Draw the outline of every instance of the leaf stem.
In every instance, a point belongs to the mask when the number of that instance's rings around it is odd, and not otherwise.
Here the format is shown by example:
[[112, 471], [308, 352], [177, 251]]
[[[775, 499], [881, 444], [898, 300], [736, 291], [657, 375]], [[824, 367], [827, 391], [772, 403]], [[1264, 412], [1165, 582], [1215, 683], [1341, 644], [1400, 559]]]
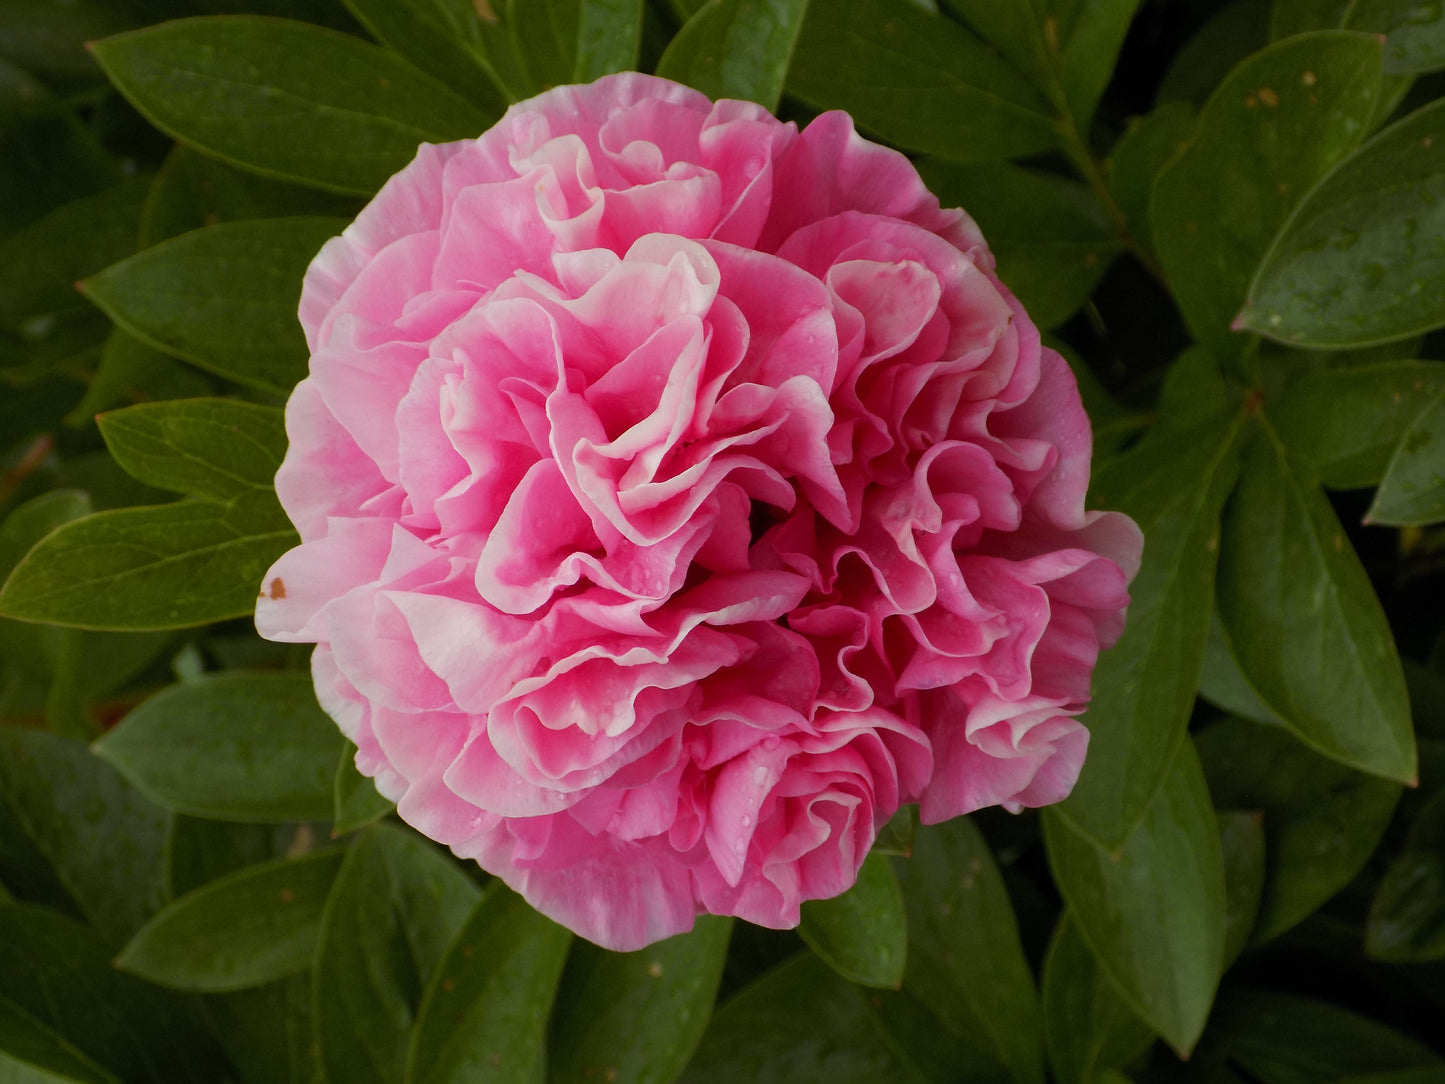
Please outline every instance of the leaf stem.
[[1126, 216], [1113, 197], [1097, 161], [1086, 143], [1065, 103], [1057, 102], [1059, 113], [1059, 127], [1064, 139], [1064, 152], [1112, 220], [1121, 241], [1138, 262], [1162, 285], [1168, 285], [1163, 268], [1132, 232]]

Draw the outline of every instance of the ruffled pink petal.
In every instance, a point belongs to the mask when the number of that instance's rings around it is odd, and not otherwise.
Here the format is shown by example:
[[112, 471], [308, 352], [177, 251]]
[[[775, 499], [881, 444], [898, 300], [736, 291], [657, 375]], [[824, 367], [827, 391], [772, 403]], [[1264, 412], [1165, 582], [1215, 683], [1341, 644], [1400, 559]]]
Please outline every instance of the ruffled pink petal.
[[275, 481], [278, 498], [305, 542], [324, 536], [329, 518], [354, 516], [370, 502], [392, 488], [373, 460], [362, 454], [355, 441], [326, 406], [314, 381], [307, 379], [298, 384], [286, 406], [286, 424], [289, 446]]
[[1085, 511], [1091, 436], [1072, 375], [998, 278], [983, 238], [963, 211], [941, 209], [904, 156], [861, 139], [843, 114], [825, 113], [800, 133], [752, 103], [718, 102], [654, 76], [627, 72], [518, 103], [480, 139], [423, 149], [307, 271], [299, 312], [312, 351], [311, 372], [287, 405], [288, 452], [276, 488], [303, 541], [269, 570], [257, 607], [258, 629], [278, 641], [313, 642], [316, 696], [357, 748], [356, 762], [409, 823], [493, 872], [547, 914], [608, 948], [631, 949], [687, 929], [701, 910], [782, 928], [797, 923], [802, 903], [846, 891], [884, 822], [909, 801], [931, 822], [995, 803], [1014, 810], [1063, 798], [1075, 781], [1089, 736], [1080, 723], [1097, 654], [1119, 636], [1143, 539], [1126, 516]]

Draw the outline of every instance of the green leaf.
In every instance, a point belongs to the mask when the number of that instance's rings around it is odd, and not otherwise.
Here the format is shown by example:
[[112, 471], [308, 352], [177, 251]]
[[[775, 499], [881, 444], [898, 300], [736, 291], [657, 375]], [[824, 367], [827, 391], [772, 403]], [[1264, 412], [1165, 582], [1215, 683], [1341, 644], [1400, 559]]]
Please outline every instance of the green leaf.
[[210, 398], [143, 404], [108, 414], [97, 420], [109, 450], [127, 473], [145, 483], [187, 495], [227, 501], [253, 491], [269, 491], [285, 453], [287, 441], [281, 409], [232, 400]]
[[311, 974], [301, 971], [265, 986], [208, 996], [203, 1003], [209, 1026], [226, 1052], [240, 1084], [315, 1084], [320, 1079], [312, 1045]]
[[349, 833], [376, 821], [394, 809], [394, 803], [382, 796], [377, 790], [373, 781], [359, 772], [355, 765], [355, 749], [348, 743], [342, 750], [333, 783], [333, 830], [338, 836]]
[[814, 952], [847, 980], [868, 986], [898, 989], [902, 983], [907, 952], [907, 924], [902, 893], [888, 858], [880, 854], [870, 854], [864, 861], [855, 884], [848, 891], [832, 899], [807, 901], [802, 906], [802, 921], [798, 931]]
[[[47, 711], [57, 674], [67, 656], [74, 652], [74, 633], [52, 627], [38, 629], [33, 625], [0, 618], [0, 676], [5, 688], [4, 714], [17, 715]], [[10, 513], [0, 525], [0, 576], [7, 576], [31, 548], [56, 527], [84, 516], [93, 509], [88, 493], [71, 489], [57, 489], [28, 500]]]
[[83, 373], [94, 365], [110, 329], [104, 315], [96, 311], [81, 309], [53, 316], [44, 316], [23, 322], [13, 334], [0, 327], [0, 343], [5, 349], [0, 358], [0, 370], [8, 387], [34, 385], [49, 378], [59, 377], [65, 381], [65, 406], [69, 406], [75, 395], [73, 373]]
[[413, 158], [418, 144], [474, 137], [489, 127], [490, 117], [397, 55], [344, 34], [293, 21], [252, 16], [216, 16], [172, 21], [97, 41], [91, 50], [113, 83], [148, 120], [172, 136], [239, 166], [335, 191], [369, 195]]
[[1421, 3], [1417, 0], [1356, 0], [1350, 6], [1348, 28], [1384, 35], [1384, 66], [1387, 73], [1421, 73], [1445, 68], [1445, 9], [1434, 3]]
[[578, 34], [581, 0], [505, 0], [506, 24], [510, 34], [511, 48], [520, 69], [524, 70], [533, 93], [570, 82], [577, 65]]
[[328, 819], [332, 811], [332, 778], [344, 738], [317, 704], [309, 674], [230, 672], [171, 687], [146, 701], [95, 746], [97, 752], [145, 791], [170, 809], [196, 816], [245, 821]]
[[1439, 1084], [1441, 1068], [1437, 1064], [1406, 1069], [1388, 1070], [1348, 1076], [1332, 1081], [1331, 1084]]
[[55, 104], [43, 86], [18, 68], [7, 66], [2, 69], [8, 77], [6, 109], [0, 112], [0, 160], [7, 164], [0, 172], [0, 234], [6, 234], [69, 202], [122, 183], [126, 178], [121, 164], [106, 151], [94, 131], [71, 108], [34, 108]]
[[1425, 72], [1445, 67], [1445, 19], [1440, 7], [1417, 0], [1275, 0], [1271, 21], [1271, 36], [1276, 38], [1313, 29], [1342, 28], [1370, 32], [1384, 36], [1384, 71], [1395, 73]]
[[[1140, 0], [1095, 0], [1089, 3], [1070, 3], [1066, 0], [1053, 5], [1061, 14], [1067, 10], [1075, 14], [1070, 27], [1059, 21], [1061, 85], [1076, 126], [1081, 132], [1087, 132], [1100, 99], [1114, 73], [1117, 60]], [[1045, 23], [1045, 40], [1048, 45], [1049, 26]]]
[[517, 72], [511, 81], [533, 93], [564, 84], [590, 82], [606, 74], [638, 68], [645, 6], [642, 0], [507, 0], [505, 24], [510, 36], [508, 47], [510, 62]]
[[1369, 859], [1389, 823], [1401, 790], [1398, 785], [1345, 768], [1313, 753], [1282, 728], [1228, 718], [1201, 731], [1195, 739], [1215, 803], [1221, 809], [1257, 811], [1263, 815], [1266, 861], [1264, 886], [1254, 932], [1255, 942], [1271, 939], [1303, 920], [1349, 883]]
[[846, 982], [810, 951], [794, 956], [746, 987], [716, 1013], [695, 1055], [680, 1079], [681, 1084], [797, 1084], [801, 1081], [826, 1081], [830, 1084], [876, 1084], [880, 1081], [916, 1084], [922, 1079], [877, 1027], [860, 989]]
[[1402, 526], [1429, 524], [1445, 520], [1445, 456], [1441, 450], [1445, 445], [1445, 391], [1441, 391], [1413, 420], [1402, 436], [1365, 518], [1366, 522]]
[[1107, 165], [1108, 186], [1116, 204], [1124, 214], [1132, 235], [1152, 248], [1149, 226], [1149, 207], [1152, 188], [1159, 174], [1188, 143], [1196, 124], [1194, 110], [1185, 102], [1173, 102], [1160, 107], [1133, 122], [1113, 147]]
[[495, 881], [476, 905], [429, 982], [412, 1034], [406, 1068], [406, 1084], [469, 1084], [474, 1081], [527, 1082], [543, 1080], [548, 1016], [573, 935], [539, 913], [503, 884]]
[[106, 3], [101, 0], [8, 0], [0, 14], [0, 56], [52, 83], [64, 86], [88, 85], [99, 81], [93, 62], [85, 55], [84, 43], [98, 36], [125, 29], [134, 23], [134, 16], [121, 5]]
[[1198, 29], [1173, 58], [1156, 95], [1156, 104], [1184, 102], [1200, 107], [1233, 68], [1268, 42], [1269, 4], [1254, 0], [1234, 0], [1225, 3]]
[[252, 387], [286, 394], [306, 373], [308, 350], [296, 314], [302, 276], [322, 244], [346, 226], [343, 220], [327, 218], [283, 218], [226, 223], [197, 230], [162, 243], [104, 270], [81, 284], [85, 294], [121, 326], [141, 340], [214, 373]]
[[[50, 732], [89, 742], [118, 717], [122, 702], [128, 697], [132, 680], [160, 661], [162, 654], [172, 647], [173, 637], [165, 632], [141, 633], [111, 633], [62, 628], [46, 703], [46, 725]], [[17, 625], [34, 637], [34, 626]]]
[[[1054, 76], [1055, 54], [1061, 44], [1056, 16], [1051, 31], [1046, 31], [1045, 21], [1057, 5], [1048, 0], [1025, 0], [1021, 3], [999, 4], [984, 0], [943, 0], [942, 7], [958, 16], [1012, 65], [1042, 90], [1050, 86]], [[1052, 42], [1046, 42], [1046, 33], [1052, 33]]]
[[657, 74], [692, 86], [713, 98], [734, 98], [756, 101], [770, 110], [776, 110], [810, 0], [709, 0], [671, 41], [658, 64]]
[[926, 159], [920, 166], [920, 175], [946, 206], [961, 206], [977, 221], [997, 259], [997, 276], [1018, 296], [1039, 328], [1052, 328], [1065, 321], [1083, 305], [1124, 245], [1104, 208], [1086, 186], [1057, 175], [1004, 163], [966, 164]]
[[1230, 334], [1230, 325], [1249, 288], [1250, 280], [1280, 227], [1309, 188], [1364, 137], [1380, 89], [1379, 42], [1372, 36], [1339, 31], [1324, 31], [1279, 41], [1248, 58], [1231, 72], [1201, 111], [1192, 144], [1157, 178], [1151, 204], [1151, 235], [1173, 291], [1193, 334], [1223, 359], [1237, 354], [1245, 342]]
[[116, 960], [116, 967], [164, 986], [199, 992], [218, 992], [258, 986], [310, 966], [326, 899], [340, 867], [343, 853], [332, 849], [298, 859], [284, 859], [239, 871], [185, 895], [158, 913], [128, 942]]
[[167, 849], [167, 875], [171, 896], [175, 898], [235, 872], [282, 857], [298, 858], [312, 852], [317, 840], [317, 834], [311, 823], [238, 823], [174, 814]]
[[707, 0], [668, 0], [669, 4], [677, 19], [684, 21], [693, 16], [704, 6]]
[[[576, 61], [571, 81], [579, 83], [590, 82], [606, 74], [636, 69], [638, 65], [645, 5], [643, 0], [581, 0], [578, 21]], [[761, 57], [755, 57], [760, 67]]]
[[165, 897], [164, 852], [169, 818], [82, 744], [42, 732], [0, 728], [0, 877], [20, 898], [82, 913], [110, 944], [120, 944], [162, 905]]
[[515, 102], [541, 93], [548, 88], [536, 80], [530, 69], [529, 59], [519, 55], [510, 21], [513, 5], [512, 0], [469, 0], [478, 19], [474, 26], [478, 36], [474, 44], [487, 59], [508, 99]]
[[146, 248], [197, 229], [226, 222], [296, 217], [332, 217], [349, 221], [363, 208], [357, 197], [339, 195], [255, 174], [232, 166], [182, 144], [174, 145], [152, 182], [140, 223], [141, 248]]
[[1148, 426], [1152, 419], [1148, 413], [1124, 406], [1116, 400], [1090, 366], [1068, 344], [1046, 333], [1043, 337], [1043, 343], [1058, 352], [1067, 362], [1073, 374], [1085, 409], [1090, 421], [1093, 439], [1093, 462], [1095, 471], [1102, 471], [1106, 462], [1117, 456], [1121, 448]]
[[1201, 673], [1199, 695], [1221, 709], [1259, 723], [1283, 726], [1283, 721], [1260, 697], [1240, 667], [1237, 655], [1221, 622], [1216, 607], [1211, 614], [1209, 633], [1206, 645], [1204, 666]]
[[135, 252], [141, 206], [147, 191], [147, 179], [137, 179], [63, 205], [0, 242], [0, 325], [15, 328], [24, 321], [86, 308], [84, 300], [75, 292], [75, 281]]
[[1093, 697], [1084, 721], [1090, 728], [1090, 752], [1072, 795], [1054, 809], [1077, 830], [1109, 850], [1121, 846], [1160, 789], [1193, 707], [1206, 644], [1219, 532], [1219, 511], [1235, 478], [1238, 420], [1226, 414], [1176, 431], [1152, 435], [1130, 452], [1108, 463], [1092, 482], [1091, 504], [1128, 512], [1140, 526], [1146, 539], [1142, 567], [1130, 587], [1131, 601], [1127, 626], [1118, 644], [1100, 656], [1093, 675]]
[[87, 1057], [61, 1035], [5, 998], [0, 998], [0, 1078], [11, 1084], [66, 1084], [73, 1081], [82, 1084], [122, 1084], [120, 1079]]
[[1439, 792], [1419, 811], [1404, 847], [1387, 868], [1374, 897], [1366, 926], [1365, 948], [1369, 957], [1396, 962], [1418, 962], [1445, 958], [1445, 792]]
[[403, 1079], [409, 1041], [423, 993], [481, 894], [457, 865], [411, 831], [378, 825], [361, 834], [350, 848], [327, 905], [315, 963], [314, 1009], [320, 1060], [327, 1079], [355, 1084], [395, 1084]]
[[663, 1084], [676, 1078], [686, 1064], [707, 1027], [724, 967], [732, 919], [706, 915], [698, 917], [692, 930], [631, 953], [611, 952], [575, 939], [553, 1006], [548, 1044], [548, 1079], [558, 1084], [590, 1079], [635, 1081], [639, 1084]]
[[1438, 197], [1445, 177], [1445, 102], [1433, 102], [1380, 133], [1325, 178], [1298, 207], [1258, 268], [1236, 324], [1290, 344], [1334, 348], [1366, 345], [1414, 335], [1445, 324], [1445, 251], [1439, 239], [1445, 232], [1445, 210]]
[[14, 618], [87, 628], [126, 630], [181, 628], [252, 614], [263, 573], [296, 539], [272, 493], [243, 497], [225, 505], [199, 500], [184, 500], [167, 505], [106, 511], [72, 522], [45, 537], [16, 568], [0, 590], [0, 614]]
[[1222, 970], [1226, 897], [1221, 845], [1206, 784], [1192, 744], [1186, 740], [1175, 754], [1166, 781], [1142, 820], [1117, 853], [1110, 853], [1074, 831], [1065, 819], [1048, 809], [1044, 816], [1045, 843], [1055, 880], [1091, 951], [1135, 1011], [1183, 1056], [1194, 1046], [1202, 1033]]
[[119, 406], [142, 401], [205, 396], [215, 391], [214, 381], [209, 376], [136, 338], [119, 327], [112, 326], [83, 397], [63, 419], [66, 425], [80, 427], [88, 425], [98, 413]]
[[166, 1084], [178, 1080], [216, 1080], [224, 1078], [220, 1055], [188, 1001], [112, 968], [109, 949], [93, 930], [41, 908], [26, 906], [0, 906], [0, 1007], [0, 1026], [17, 1011], [62, 1038], [83, 1056], [130, 1084]]
[[984, 1042], [988, 1052], [1019, 1084], [1042, 1084], [1044, 1077], [1038, 996], [1020, 942], [1012, 905], [992, 855], [979, 830], [965, 817], [917, 830], [911, 858], [892, 860], [905, 900], [908, 923], [908, 956], [903, 989], [936, 1014], [942, 1027], [963, 1039]]
[[1445, 363], [1405, 360], [1341, 369], [1330, 368], [1314, 369], [1287, 387], [1278, 403], [1269, 403], [1266, 413], [1287, 449], [1307, 462], [1324, 485], [1341, 490], [1376, 485], [1384, 477], [1390, 460], [1411, 422], [1432, 401], [1445, 392]]
[[1224, 971], [1237, 959], [1248, 945], [1260, 911], [1266, 872], [1266, 840], [1262, 813], [1255, 811], [1224, 811], [1217, 814], [1226, 879], [1226, 906], [1224, 940]]
[[1274, 0], [1270, 6], [1269, 29], [1270, 39], [1274, 40], [1319, 29], [1339, 29], [1344, 28], [1349, 10], [1356, 0]]
[[9, 513], [0, 524], [0, 573], [7, 573], [15, 567], [35, 544], [59, 526], [89, 514], [94, 509], [89, 494], [79, 489], [55, 489], [30, 499]]
[[1294, 733], [1316, 750], [1347, 765], [1405, 783], [1415, 779], [1416, 756], [1403, 674], [1387, 621], [1368, 578], [1326, 498], [1288, 454], [1266, 422], [1257, 426], [1234, 495], [1226, 507], [1217, 596], [1220, 617], [1242, 671], [1257, 695]]
[[1227, 1057], [1249, 1075], [1245, 1078], [1279, 1084], [1307, 1084], [1314, 1081], [1333, 1081], [1368, 1072], [1427, 1067], [1438, 1074], [1445, 1071], [1445, 1063], [1426, 1046], [1378, 1022], [1324, 1002], [1272, 992], [1245, 989], [1223, 999], [1210, 1030], [1210, 1038], [1227, 1052]]
[[1024, 155], [1055, 148], [1062, 138], [1049, 106], [1027, 80], [979, 39], [962, 27], [907, 0], [830, 0], [812, 6], [798, 38], [786, 90], [817, 109], [845, 109], [862, 127], [903, 148], [962, 161], [975, 161]]
[[945, 6], [958, 13], [1046, 95], [1068, 109], [1078, 130], [1086, 132], [1098, 101], [1113, 72], [1117, 56], [1139, 0], [1101, 0], [1086, 4], [1061, 0], [1026, 0], [1020, 3], [999, 4], [991, 0], [944, 0]]
[[917, 829], [918, 810], [916, 805], [904, 805], [879, 829], [872, 848], [872, 852], [890, 856], [906, 857], [912, 854], [914, 836]]
[[1204, 345], [1196, 344], [1187, 348], [1176, 357], [1166, 372], [1156, 406], [1157, 419], [1156, 432], [1160, 434], [1176, 433], [1223, 416], [1239, 405], [1238, 391], [1231, 388], [1215, 356]]
[[1099, 1070], [1122, 1067], [1136, 1060], [1154, 1042], [1154, 1032], [1129, 1008], [1113, 982], [1104, 974], [1067, 910], [1061, 916], [1045, 958], [1042, 985], [1042, 1006], [1049, 1065], [1060, 1084], [1088, 1084]]
[[346, 6], [374, 37], [420, 69], [472, 102], [481, 111], [494, 120], [506, 109], [507, 98], [481, 44], [478, 12], [468, 0], [344, 0]]

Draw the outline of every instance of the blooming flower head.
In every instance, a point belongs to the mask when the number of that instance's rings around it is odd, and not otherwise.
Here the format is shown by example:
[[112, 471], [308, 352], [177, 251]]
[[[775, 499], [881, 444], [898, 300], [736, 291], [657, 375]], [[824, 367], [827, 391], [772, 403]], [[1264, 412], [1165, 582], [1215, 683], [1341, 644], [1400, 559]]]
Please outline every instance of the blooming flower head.
[[797, 924], [800, 902], [847, 890], [881, 825], [909, 801], [932, 823], [988, 805], [1035, 806], [1064, 798], [1078, 774], [1088, 737], [1080, 722], [1096, 654], [1119, 635], [1141, 537], [1125, 516], [1084, 511], [1091, 433], [1071, 374], [1000, 282], [981, 234], [962, 211], [941, 209], [904, 156], [859, 138], [844, 113], [825, 113], [801, 132], [748, 102], [718, 101], [656, 77], [625, 73], [524, 101], [478, 140], [424, 147], [308, 269], [300, 309], [313, 357], [286, 410], [290, 447], [276, 487], [303, 540], [268, 573], [256, 623], [270, 639], [317, 643], [312, 666], [319, 700], [358, 747], [357, 763], [413, 826], [502, 878], [546, 914], [602, 945], [627, 950], [687, 929], [702, 910], [780, 928]]

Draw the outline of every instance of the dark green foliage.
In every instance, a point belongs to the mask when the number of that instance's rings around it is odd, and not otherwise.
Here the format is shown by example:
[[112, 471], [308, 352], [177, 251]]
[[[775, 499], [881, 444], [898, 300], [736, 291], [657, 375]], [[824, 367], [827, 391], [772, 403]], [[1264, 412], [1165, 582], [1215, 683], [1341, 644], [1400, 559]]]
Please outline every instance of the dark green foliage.
[[[1413, 0], [0, 0], [0, 1080], [18, 1082], [312, 1084], [784, 1082], [788, 1084], [1435, 1084], [1445, 1069], [1445, 354], [1445, 7]], [[1127, 511], [1147, 536], [1126, 633], [1095, 669], [1089, 758], [1070, 799], [1042, 814], [986, 814], [927, 827], [905, 810], [885, 829], [850, 893], [805, 905], [799, 936], [702, 916], [692, 932], [626, 955], [578, 941], [504, 887], [402, 826], [315, 699], [304, 650], [259, 642], [248, 622], [267, 567], [296, 537], [272, 490], [286, 444], [281, 404], [308, 364], [295, 306], [306, 264], [422, 142], [475, 137], [515, 100], [640, 64], [716, 96], [752, 99], [803, 125], [819, 110], [849, 109], [861, 131], [912, 156], [943, 204], [967, 207], [991, 242], [1000, 273], [1073, 366], [1096, 429], [1091, 506]]]

